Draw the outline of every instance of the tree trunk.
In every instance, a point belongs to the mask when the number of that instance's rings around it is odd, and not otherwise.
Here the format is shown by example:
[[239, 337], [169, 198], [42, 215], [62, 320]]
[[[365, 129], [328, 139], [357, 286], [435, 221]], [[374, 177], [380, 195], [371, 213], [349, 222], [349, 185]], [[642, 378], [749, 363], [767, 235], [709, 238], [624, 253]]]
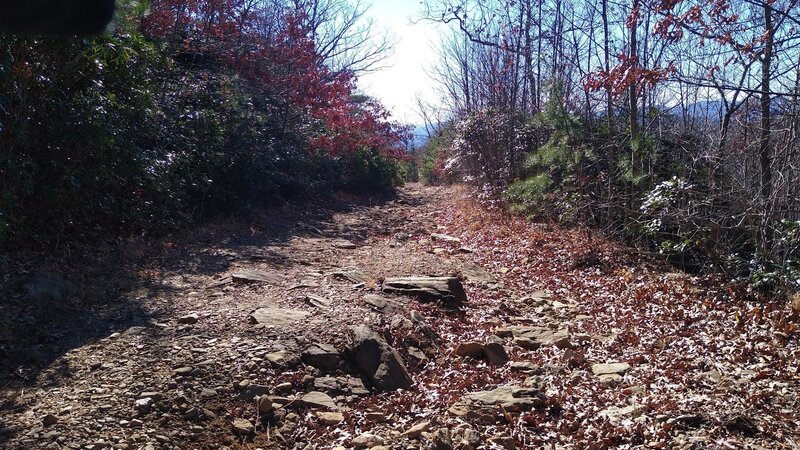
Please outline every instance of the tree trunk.
[[761, 131], [759, 143], [759, 153], [761, 176], [761, 187], [760, 191], [762, 206], [762, 246], [765, 256], [769, 255], [772, 249], [773, 234], [771, 226], [771, 210], [770, 203], [773, 191], [773, 185], [771, 169], [770, 140], [771, 136], [770, 85], [770, 78], [773, 43], [772, 7], [770, 2], [764, 2], [764, 21], [766, 40], [762, 58], [761, 89], [760, 105], [761, 109]]

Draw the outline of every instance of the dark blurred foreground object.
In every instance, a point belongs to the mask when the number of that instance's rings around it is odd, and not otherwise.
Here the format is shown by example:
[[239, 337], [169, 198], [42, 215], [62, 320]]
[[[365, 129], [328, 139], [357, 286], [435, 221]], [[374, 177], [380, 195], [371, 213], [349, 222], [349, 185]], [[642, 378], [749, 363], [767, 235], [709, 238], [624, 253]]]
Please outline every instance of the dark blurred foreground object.
[[0, 31], [27, 34], [60, 35], [75, 35], [102, 33], [114, 14], [115, 0], [0, 0]]

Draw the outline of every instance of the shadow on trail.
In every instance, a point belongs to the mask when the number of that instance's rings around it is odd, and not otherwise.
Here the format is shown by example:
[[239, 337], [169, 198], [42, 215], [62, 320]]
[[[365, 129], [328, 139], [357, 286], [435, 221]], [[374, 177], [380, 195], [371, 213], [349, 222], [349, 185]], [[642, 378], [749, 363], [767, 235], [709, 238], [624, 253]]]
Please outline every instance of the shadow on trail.
[[163, 346], [159, 341], [166, 320], [171, 316], [173, 299], [191, 289], [205, 289], [197, 280], [208, 280], [227, 272], [235, 265], [262, 263], [276, 270], [287, 270], [300, 262], [283, 251], [294, 238], [344, 239], [356, 242], [364, 240], [376, 225], [368, 220], [343, 226], [334, 221], [335, 216], [363, 210], [367, 218], [378, 217], [376, 213], [369, 215], [369, 209], [390, 204], [417, 206], [423, 201], [401, 190], [392, 194], [368, 195], [337, 194], [325, 200], [299, 205], [289, 205], [248, 220], [216, 221], [186, 232], [176, 238], [147, 242], [133, 241], [112, 249], [87, 249], [83, 257], [10, 256], [5, 259], [5, 268], [0, 264], [0, 372], [0, 444], [25, 430], [10, 429], [3, 419], [6, 415], [25, 411], [32, 406], [21, 392], [58, 387], [63, 379], [74, 376], [75, 368], [65, 356], [70, 350], [97, 343], [115, 333], [140, 332], [151, 348]]

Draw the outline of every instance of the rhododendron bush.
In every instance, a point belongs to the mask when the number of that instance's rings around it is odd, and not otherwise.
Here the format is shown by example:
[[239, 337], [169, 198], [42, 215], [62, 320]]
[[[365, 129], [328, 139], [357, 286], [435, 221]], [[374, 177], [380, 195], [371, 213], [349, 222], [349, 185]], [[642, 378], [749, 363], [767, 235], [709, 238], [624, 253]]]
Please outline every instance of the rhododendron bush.
[[303, 24], [308, 23], [305, 11], [289, 8], [260, 11], [255, 2], [246, 0], [230, 1], [193, 1], [159, 0], [152, 2], [152, 11], [143, 21], [144, 30], [151, 36], [166, 41], [166, 45], [178, 54], [202, 55], [211, 59], [220, 66], [230, 70], [261, 89], [284, 109], [293, 111], [294, 119], [308, 122], [311, 126], [310, 147], [323, 150], [334, 156], [351, 153], [368, 148], [376, 148], [385, 156], [402, 157], [401, 143], [404, 138], [402, 127], [389, 121], [389, 114], [379, 103], [355, 96], [356, 76], [349, 70], [334, 71], [327, 65], [313, 38], [313, 31]]
[[88, 38], [36, 38], [0, 34], [0, 60], [13, 62], [12, 70], [0, 72], [0, 153], [4, 162], [0, 195], [0, 245], [43, 245], [91, 236], [164, 231], [195, 219], [217, 214], [237, 213], [338, 188], [389, 188], [399, 181], [407, 129], [390, 121], [389, 114], [379, 103], [356, 93], [359, 65], [331, 64], [337, 45], [359, 46], [349, 41], [324, 41], [325, 55], [320, 49], [320, 32], [325, 26], [343, 36], [353, 36], [354, 30], [339, 27], [335, 14], [347, 14], [347, 0], [326, 3], [340, 8], [328, 14], [328, 23], [312, 20], [307, 12], [315, 3], [243, 0], [155, 0], [146, 3], [119, 1], [114, 33]]

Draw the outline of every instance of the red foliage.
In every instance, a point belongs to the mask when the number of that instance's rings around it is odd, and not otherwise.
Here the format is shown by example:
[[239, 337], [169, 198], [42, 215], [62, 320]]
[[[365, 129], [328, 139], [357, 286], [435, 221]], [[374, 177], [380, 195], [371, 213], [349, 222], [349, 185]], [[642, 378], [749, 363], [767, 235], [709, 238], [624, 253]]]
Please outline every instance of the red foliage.
[[[311, 126], [310, 145], [316, 150], [321, 150], [335, 156], [368, 148], [377, 149], [387, 156], [400, 158], [405, 154], [401, 146], [406, 130], [389, 121], [389, 113], [375, 101], [354, 99], [355, 76], [347, 71], [334, 72], [327, 66], [317, 50], [311, 31], [303, 27], [305, 15], [303, 11], [290, 11], [282, 16], [279, 23], [273, 23], [275, 18], [257, 15], [245, 0], [154, 0], [151, 7], [152, 11], [143, 21], [142, 28], [149, 36], [170, 41], [174, 45], [176, 53], [202, 54], [213, 59], [214, 63], [233, 70], [246, 80], [259, 86], [286, 107], [303, 115]], [[274, 31], [267, 33], [260, 31], [268, 28]]]
[[[671, 43], [679, 41], [685, 37], [685, 28], [692, 28], [701, 36], [700, 45], [707, 39], [712, 39], [720, 44], [733, 46], [744, 53], [752, 54], [754, 43], [738, 44], [732, 37], [738, 26], [739, 15], [731, 11], [730, 0], [697, 0], [692, 5], [686, 0], [656, 0], [651, 5], [654, 11], [661, 16], [654, 26], [653, 34]], [[637, 58], [624, 55], [620, 55], [616, 66], [608, 70], [599, 69], [589, 74], [585, 81], [585, 89], [594, 91], [602, 89], [609, 90], [613, 95], [618, 96], [634, 83], [641, 89], [646, 86], [653, 86], [675, 72], [675, 67], [671, 64], [664, 67], [646, 68], [639, 67]], [[631, 29], [639, 25], [640, 8], [634, 8], [627, 18], [626, 26]]]
[[608, 90], [615, 96], [620, 96], [635, 82], [639, 90], [647, 86], [651, 87], [664, 79], [676, 69], [671, 65], [664, 68], [644, 69], [636, 65], [636, 58], [631, 58], [626, 55], [618, 55], [619, 63], [608, 71], [600, 70], [590, 73], [585, 82], [585, 88], [589, 90], [598, 90], [603, 89]]

